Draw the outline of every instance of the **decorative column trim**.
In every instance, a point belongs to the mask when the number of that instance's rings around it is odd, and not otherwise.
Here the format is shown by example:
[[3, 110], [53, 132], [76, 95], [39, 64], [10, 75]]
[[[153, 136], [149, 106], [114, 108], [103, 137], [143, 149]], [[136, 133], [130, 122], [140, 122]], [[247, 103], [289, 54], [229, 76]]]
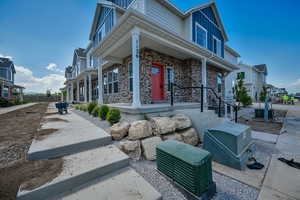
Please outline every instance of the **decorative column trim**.
[[72, 81], [71, 86], [71, 103], [75, 102], [74, 101], [74, 84]]
[[139, 108], [137, 107], [141, 107], [140, 92], [140, 31], [138, 28], [134, 28], [131, 33], [132, 41], [132, 64], [133, 82], [133, 98], [132, 107]]
[[77, 85], [77, 100], [76, 98], [77, 102], [80, 102], [80, 88], [79, 90], [80, 83], [79, 85], [80, 81], [78, 80], [76, 81]]
[[[204, 87], [207, 87], [207, 63], [206, 65], [207, 60], [206, 58], [202, 58], [201, 61], [201, 65], [202, 79], [202, 83]], [[203, 95], [204, 99], [204, 103], [207, 103], [207, 89], [204, 89], [204, 93]]]
[[98, 104], [100, 104], [100, 105], [104, 103], [103, 98], [103, 86], [102, 82], [103, 84], [102, 79], [102, 62], [99, 62], [100, 64], [98, 68]]
[[88, 74], [89, 88], [88, 87], [89, 94], [89, 102], [92, 102], [92, 77], [91, 73]]
[[87, 95], [88, 90], [87, 83], [87, 76], [84, 76], [84, 102], [87, 103], [88, 102]]

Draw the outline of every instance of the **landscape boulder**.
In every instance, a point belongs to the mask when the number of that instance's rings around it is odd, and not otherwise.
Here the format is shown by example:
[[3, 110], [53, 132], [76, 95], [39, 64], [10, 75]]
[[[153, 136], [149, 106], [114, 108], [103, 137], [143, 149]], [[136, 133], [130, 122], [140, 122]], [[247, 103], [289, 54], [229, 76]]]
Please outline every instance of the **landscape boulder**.
[[182, 132], [181, 131], [181, 135], [183, 139], [184, 143], [191, 144], [189, 145], [197, 146], [199, 142], [199, 138], [197, 132], [194, 128], [191, 128], [189, 129]]
[[143, 154], [145, 158], [145, 159], [150, 160], [156, 160], [156, 146], [161, 142], [162, 142], [161, 138], [157, 136], [154, 137], [148, 138], [147, 138], [141, 141], [143, 150]]
[[162, 135], [174, 132], [176, 128], [176, 126], [175, 121], [168, 117], [154, 117], [153, 119], [152, 117], [152, 122], [153, 130], [155, 135]]
[[132, 123], [129, 129], [128, 138], [130, 140], [135, 140], [142, 139], [147, 137], [152, 136], [152, 130], [151, 123], [149, 121], [145, 120], [139, 120], [141, 121], [136, 121]]
[[163, 135], [162, 138], [163, 140], [167, 140], [174, 139], [178, 141], [183, 141], [183, 139], [181, 135], [177, 133], [172, 133], [174, 134]]
[[124, 121], [117, 123], [112, 126], [111, 129], [111, 135], [114, 140], [118, 140], [123, 138], [127, 136], [128, 135], [129, 127], [130, 129], [130, 124], [127, 122]]
[[172, 117], [172, 121], [173, 119], [175, 123], [176, 130], [182, 130], [188, 128], [190, 128], [192, 125], [191, 119], [187, 116], [183, 114], [176, 114], [176, 115]]
[[137, 141], [121, 141], [118, 146], [119, 146], [119, 148], [131, 158], [134, 159], [139, 160], [141, 157], [141, 145], [139, 140], [135, 140]]

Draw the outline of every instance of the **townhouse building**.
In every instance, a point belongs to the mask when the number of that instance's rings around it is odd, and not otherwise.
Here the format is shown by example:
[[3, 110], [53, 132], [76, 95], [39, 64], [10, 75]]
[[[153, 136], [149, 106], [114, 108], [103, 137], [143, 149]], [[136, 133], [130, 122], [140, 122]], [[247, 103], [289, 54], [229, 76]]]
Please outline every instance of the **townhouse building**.
[[[73, 65], [66, 68], [66, 89], [68, 102], [87, 102], [96, 100], [100, 103], [119, 104], [127, 104], [133, 108], [137, 108], [147, 105], [166, 103], [170, 101], [171, 87], [171, 82], [181, 87], [198, 87], [202, 84], [213, 89], [219, 95], [225, 98], [225, 77], [233, 71], [239, 69], [235, 60], [239, 55], [226, 45], [228, 38], [215, 2], [206, 3], [194, 7], [185, 12], [180, 10], [170, 2], [165, 0], [111, 0], [109, 1], [100, 1], [97, 5], [89, 37], [90, 42], [87, 48], [74, 50]], [[174, 87], [174, 103], [200, 103], [200, 92], [196, 89], [181, 89]], [[204, 90], [204, 100], [207, 105], [216, 103], [216, 98], [210, 90]]]

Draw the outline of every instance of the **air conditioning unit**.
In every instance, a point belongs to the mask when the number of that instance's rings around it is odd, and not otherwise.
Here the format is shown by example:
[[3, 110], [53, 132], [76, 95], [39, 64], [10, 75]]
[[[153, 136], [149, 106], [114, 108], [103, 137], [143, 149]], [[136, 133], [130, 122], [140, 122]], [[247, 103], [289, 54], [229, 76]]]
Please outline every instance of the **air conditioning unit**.
[[204, 136], [203, 148], [211, 153], [214, 161], [240, 170], [244, 169], [250, 157], [253, 157], [255, 150], [255, 146], [252, 140], [251, 135], [251, 127], [241, 124], [229, 122], [225, 122], [225, 123], [218, 126], [214, 128], [206, 129]]
[[187, 191], [197, 197], [200, 197], [204, 195], [207, 197], [213, 196], [216, 191], [216, 186], [213, 181], [212, 174], [212, 157], [210, 153], [202, 149], [174, 140], [168, 140], [159, 144], [156, 149], [157, 155], [157, 167], [159, 171], [167, 176], [181, 186]]

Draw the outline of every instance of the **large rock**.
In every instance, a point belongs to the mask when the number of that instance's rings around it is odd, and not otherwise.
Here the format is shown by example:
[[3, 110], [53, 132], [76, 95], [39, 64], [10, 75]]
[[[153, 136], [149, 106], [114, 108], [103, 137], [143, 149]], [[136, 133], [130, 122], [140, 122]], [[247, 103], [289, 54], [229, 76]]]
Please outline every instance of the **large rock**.
[[137, 141], [121, 141], [118, 146], [120, 147], [120, 149], [130, 157], [133, 159], [139, 160], [141, 157], [141, 145], [139, 140], [135, 140]]
[[176, 130], [182, 130], [188, 128], [190, 128], [192, 125], [191, 119], [187, 116], [183, 114], [177, 114], [171, 118], [175, 121], [176, 126], [175, 124]]
[[174, 134], [164, 135], [162, 137], [163, 140], [167, 140], [174, 139], [178, 141], [183, 141], [183, 139], [181, 135], [177, 133], [172, 133]]
[[130, 124], [127, 122], [124, 121], [117, 123], [112, 126], [111, 129], [111, 135], [113, 139], [118, 140], [123, 138], [127, 136], [128, 135], [129, 127], [130, 129]]
[[161, 142], [162, 142], [161, 138], [157, 136], [149, 138], [147, 138], [141, 141], [143, 150], [143, 154], [146, 159], [149, 160], [155, 160], [156, 158], [156, 146]]
[[136, 121], [132, 123], [129, 129], [128, 139], [131, 140], [135, 140], [142, 139], [147, 137], [152, 136], [152, 130], [151, 123], [149, 121], [143, 120], [139, 120], [141, 121]]
[[153, 129], [155, 135], [161, 135], [171, 133], [175, 131], [176, 127], [175, 121], [168, 117], [155, 117], [151, 119], [153, 120], [152, 121]]
[[181, 132], [181, 135], [183, 139], [184, 143], [191, 144], [189, 145], [197, 146], [199, 142], [199, 138], [197, 133], [195, 129], [193, 128], [191, 128], [185, 131]]

